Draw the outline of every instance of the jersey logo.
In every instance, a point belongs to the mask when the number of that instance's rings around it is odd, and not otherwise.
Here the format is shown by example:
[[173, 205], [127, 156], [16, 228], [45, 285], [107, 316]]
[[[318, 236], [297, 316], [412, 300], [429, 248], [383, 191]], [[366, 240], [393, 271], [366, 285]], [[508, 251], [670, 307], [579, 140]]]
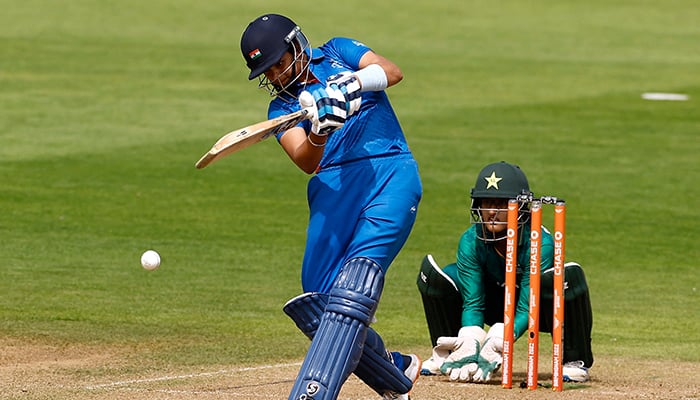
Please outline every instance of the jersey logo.
[[341, 69], [345, 70], [346, 68], [344, 65], [334, 60], [330, 63], [331, 68], [336, 69]]

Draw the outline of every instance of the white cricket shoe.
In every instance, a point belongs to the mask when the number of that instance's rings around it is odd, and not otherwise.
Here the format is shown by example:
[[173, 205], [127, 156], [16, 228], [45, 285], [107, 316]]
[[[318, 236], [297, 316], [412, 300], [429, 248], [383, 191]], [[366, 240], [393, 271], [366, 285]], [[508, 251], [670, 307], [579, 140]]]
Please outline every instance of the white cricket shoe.
[[419, 377], [421, 372], [422, 362], [418, 356], [414, 354], [407, 355], [411, 358], [411, 362], [404, 370], [404, 375], [410, 379], [412, 383], [415, 383]]
[[584, 366], [584, 362], [579, 360], [580, 361], [574, 361], [568, 362], [563, 365], [562, 372], [564, 382], [574, 382], [581, 383], [586, 382], [590, 379], [588, 369]]
[[404, 394], [400, 394], [395, 392], [386, 392], [382, 397], [383, 400], [410, 400], [409, 394], [408, 393]]

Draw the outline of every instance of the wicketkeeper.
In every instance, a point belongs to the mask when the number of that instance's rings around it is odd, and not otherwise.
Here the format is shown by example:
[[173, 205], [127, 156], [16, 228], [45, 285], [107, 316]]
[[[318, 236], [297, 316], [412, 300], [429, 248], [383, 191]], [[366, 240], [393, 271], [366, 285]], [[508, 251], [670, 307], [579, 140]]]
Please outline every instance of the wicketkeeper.
[[[420, 372], [420, 359], [416, 356], [388, 352], [377, 332], [370, 327], [381, 295], [387, 270], [407, 239], [415, 221], [422, 190], [417, 164], [407, 144], [405, 136], [384, 90], [398, 83], [403, 76], [399, 67], [357, 40], [334, 37], [318, 48], [312, 48], [299, 27], [287, 17], [268, 13], [252, 21], [242, 35], [241, 49], [250, 71], [249, 79], [259, 78], [259, 86], [268, 90], [273, 97], [268, 107], [268, 117], [272, 118], [305, 108], [313, 117], [277, 135], [277, 140], [291, 160], [302, 170], [313, 175], [309, 181], [307, 191], [310, 214], [301, 277], [304, 294], [289, 301], [283, 309], [312, 341], [289, 397], [290, 400], [335, 400], [343, 384], [352, 372], [384, 398], [406, 398]], [[279, 207], [287, 207], [281, 199]]]
[[[471, 191], [471, 225], [460, 238], [456, 262], [440, 268], [431, 255], [425, 256], [417, 281], [422, 298], [431, 340], [434, 347], [432, 357], [423, 363], [423, 374], [449, 374], [450, 380], [464, 382], [488, 382], [502, 365], [505, 265], [507, 213], [508, 200], [520, 195], [532, 196], [526, 176], [518, 166], [504, 162], [497, 162], [486, 166], [481, 170]], [[563, 381], [586, 382], [589, 378], [588, 368], [593, 364], [591, 345], [592, 313], [588, 288], [582, 268], [577, 263], [565, 263], [565, 304]], [[516, 306], [514, 324], [514, 338], [520, 337], [528, 328], [530, 246], [529, 206], [523, 201], [518, 216], [517, 273]], [[543, 227], [541, 241], [541, 282], [540, 331], [552, 333], [553, 241], [551, 234]]]

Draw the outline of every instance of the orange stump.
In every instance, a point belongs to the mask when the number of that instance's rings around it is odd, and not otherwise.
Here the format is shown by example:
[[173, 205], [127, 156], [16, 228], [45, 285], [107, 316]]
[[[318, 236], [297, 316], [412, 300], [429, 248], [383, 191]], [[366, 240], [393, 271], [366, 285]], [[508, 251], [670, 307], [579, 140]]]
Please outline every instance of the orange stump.
[[528, 336], [527, 389], [532, 390], [537, 389], [538, 383], [538, 365], [539, 343], [540, 289], [541, 242], [542, 214], [541, 202], [535, 200], [531, 206], [530, 258], [530, 269], [529, 274], [530, 280], [529, 303]]
[[514, 335], [514, 325], [516, 280], [519, 206], [522, 201], [529, 201], [531, 205], [530, 253], [529, 266], [530, 290], [529, 294], [527, 386], [530, 391], [538, 388], [538, 366], [541, 284], [542, 204], [554, 204], [554, 228], [553, 239], [554, 243], [553, 311], [552, 340], [553, 344], [552, 367], [552, 390], [563, 391], [563, 363], [564, 288], [565, 239], [566, 206], [564, 201], [551, 196], [545, 196], [540, 198], [518, 199], [511, 199], [508, 204], [507, 247], [506, 252], [504, 318], [503, 365], [502, 388], [512, 388], [512, 375]]
[[553, 324], [552, 339], [553, 343], [552, 378], [552, 389], [555, 391], [563, 391], [563, 379], [562, 375], [563, 361], [563, 335], [564, 313], [564, 274], [565, 252], [565, 233], [566, 207], [564, 201], [558, 201], [555, 205], [554, 224], [554, 274], [553, 283], [554, 287], [553, 304]]
[[511, 199], [508, 204], [505, 270], [504, 325], [502, 379], [502, 388], [512, 388], [512, 361], [514, 338], [515, 291], [516, 287], [517, 254], [518, 232], [518, 223], [519, 201], [516, 199]]

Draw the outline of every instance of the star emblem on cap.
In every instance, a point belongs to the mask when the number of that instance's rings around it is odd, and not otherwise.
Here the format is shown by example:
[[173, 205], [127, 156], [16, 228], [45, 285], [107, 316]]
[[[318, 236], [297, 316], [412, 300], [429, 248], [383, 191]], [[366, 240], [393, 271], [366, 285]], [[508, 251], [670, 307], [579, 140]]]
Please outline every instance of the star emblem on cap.
[[493, 171], [491, 175], [489, 177], [485, 177], [483, 178], [487, 181], [487, 185], [486, 189], [488, 190], [488, 189], [493, 187], [497, 190], [499, 189], [498, 184], [503, 178], [500, 178], [496, 176], [495, 171]]

